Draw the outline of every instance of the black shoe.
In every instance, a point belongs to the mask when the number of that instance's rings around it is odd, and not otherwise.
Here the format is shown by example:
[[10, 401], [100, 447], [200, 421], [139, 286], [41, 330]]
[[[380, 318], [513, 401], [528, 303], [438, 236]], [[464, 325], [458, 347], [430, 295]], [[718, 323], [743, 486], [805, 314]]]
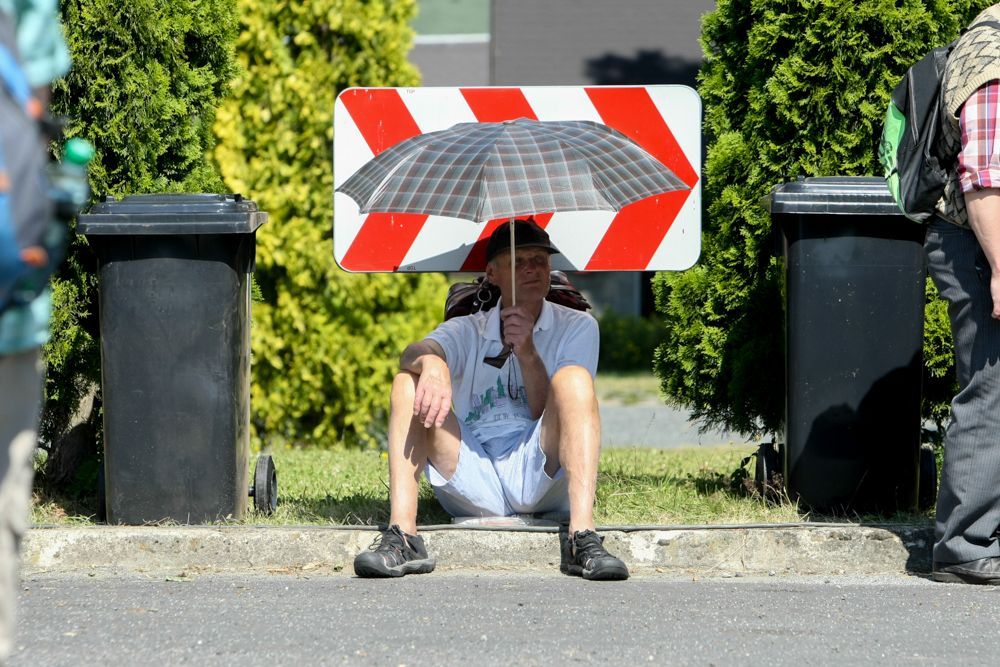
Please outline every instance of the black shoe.
[[629, 572], [625, 564], [618, 558], [608, 553], [603, 546], [603, 538], [591, 530], [575, 532], [572, 536], [567, 535], [561, 546], [561, 564], [560, 569], [563, 573], [582, 577], [589, 580], [623, 580], [629, 578]]
[[369, 578], [399, 577], [408, 574], [431, 573], [435, 566], [435, 559], [428, 554], [421, 536], [405, 534], [397, 525], [392, 525], [378, 536], [367, 551], [361, 553], [355, 558], [354, 569], [357, 576]]
[[1000, 557], [989, 557], [968, 562], [954, 564], [934, 563], [932, 573], [932, 579], [940, 582], [991, 585], [1000, 585]]

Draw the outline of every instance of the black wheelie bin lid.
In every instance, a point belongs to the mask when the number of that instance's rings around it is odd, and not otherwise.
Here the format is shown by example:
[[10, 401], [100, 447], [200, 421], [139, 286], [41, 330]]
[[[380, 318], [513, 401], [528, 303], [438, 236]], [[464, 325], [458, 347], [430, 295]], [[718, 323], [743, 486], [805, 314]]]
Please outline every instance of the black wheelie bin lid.
[[81, 215], [78, 220], [77, 231], [85, 235], [169, 235], [192, 234], [248, 234], [254, 232], [267, 221], [267, 213], [259, 211], [255, 201], [244, 199], [240, 194], [145, 194], [127, 196], [120, 200], [108, 196], [93, 206], [89, 214]]
[[871, 176], [846, 176], [842, 177], [820, 177], [800, 178], [795, 181], [774, 186], [761, 202], [770, 212], [772, 216], [809, 214], [836, 215], [903, 216], [887, 187], [884, 178]]

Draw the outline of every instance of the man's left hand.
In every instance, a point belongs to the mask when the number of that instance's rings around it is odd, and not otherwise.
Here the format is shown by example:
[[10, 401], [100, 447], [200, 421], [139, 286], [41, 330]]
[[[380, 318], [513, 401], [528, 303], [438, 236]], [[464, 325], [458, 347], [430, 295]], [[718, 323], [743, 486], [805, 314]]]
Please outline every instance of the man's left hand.
[[525, 308], [518, 305], [501, 309], [501, 317], [503, 321], [504, 342], [511, 345], [514, 353], [520, 357], [527, 357], [536, 355], [533, 339], [534, 319]]

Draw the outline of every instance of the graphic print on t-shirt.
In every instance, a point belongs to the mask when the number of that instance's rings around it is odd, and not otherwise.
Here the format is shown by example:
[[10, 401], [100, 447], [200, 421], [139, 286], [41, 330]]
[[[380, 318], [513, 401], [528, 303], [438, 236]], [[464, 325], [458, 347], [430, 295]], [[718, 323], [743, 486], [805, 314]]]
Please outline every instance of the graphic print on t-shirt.
[[507, 389], [504, 385], [498, 375], [495, 384], [481, 393], [474, 393], [470, 412], [466, 415], [465, 422], [469, 426], [505, 421], [515, 418], [530, 418], [526, 397], [526, 391], [523, 385], [516, 387], [516, 397], [511, 398]]

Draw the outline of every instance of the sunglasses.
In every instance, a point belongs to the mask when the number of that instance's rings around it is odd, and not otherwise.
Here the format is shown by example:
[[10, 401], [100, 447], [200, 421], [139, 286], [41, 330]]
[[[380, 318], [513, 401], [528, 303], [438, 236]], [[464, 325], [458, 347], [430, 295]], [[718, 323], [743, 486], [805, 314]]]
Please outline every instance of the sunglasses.
[[[498, 369], [502, 368], [512, 353], [512, 345], [505, 343], [503, 348], [500, 353], [494, 356], [488, 356], [484, 357], [483, 362], [484, 363]], [[503, 340], [504, 326], [503, 319], [501, 318], [499, 323], [501, 340]], [[499, 302], [496, 306], [499, 307]]]
[[505, 344], [501, 352], [497, 355], [484, 357], [483, 362], [484, 363], [498, 369], [503, 367], [512, 353], [512, 348], [509, 344]]

